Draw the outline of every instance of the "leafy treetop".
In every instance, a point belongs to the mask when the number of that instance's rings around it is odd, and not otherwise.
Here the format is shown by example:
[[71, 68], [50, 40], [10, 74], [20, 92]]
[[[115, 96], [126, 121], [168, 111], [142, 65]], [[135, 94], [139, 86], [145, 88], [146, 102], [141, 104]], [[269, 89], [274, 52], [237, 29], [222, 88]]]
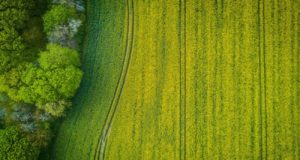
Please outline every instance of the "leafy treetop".
[[0, 159], [5, 160], [33, 160], [37, 159], [38, 153], [38, 148], [32, 145], [32, 143], [24, 136], [14, 127], [10, 127], [5, 129], [0, 130]]

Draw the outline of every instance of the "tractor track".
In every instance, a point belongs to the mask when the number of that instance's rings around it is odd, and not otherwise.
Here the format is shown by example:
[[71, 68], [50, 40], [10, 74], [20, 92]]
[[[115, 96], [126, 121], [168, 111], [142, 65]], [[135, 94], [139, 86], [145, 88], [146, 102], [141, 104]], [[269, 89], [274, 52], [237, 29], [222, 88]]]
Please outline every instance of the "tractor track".
[[180, 59], [180, 107], [180, 111], [179, 109], [180, 115], [180, 160], [182, 160], [186, 159], [186, 0], [180, 0], [179, 3], [179, 12], [180, 32]]
[[127, 10], [127, 29], [126, 46], [125, 51], [122, 68], [121, 74], [120, 74], [114, 94], [109, 110], [108, 114], [106, 116], [104, 124], [102, 128], [101, 134], [99, 136], [97, 145], [95, 149], [94, 158], [95, 160], [100, 159], [104, 159], [105, 155], [106, 144], [115, 114], [118, 108], [118, 106], [122, 93], [126, 79], [131, 59], [133, 45], [134, 29], [134, 11], [133, 0], [126, 0]]

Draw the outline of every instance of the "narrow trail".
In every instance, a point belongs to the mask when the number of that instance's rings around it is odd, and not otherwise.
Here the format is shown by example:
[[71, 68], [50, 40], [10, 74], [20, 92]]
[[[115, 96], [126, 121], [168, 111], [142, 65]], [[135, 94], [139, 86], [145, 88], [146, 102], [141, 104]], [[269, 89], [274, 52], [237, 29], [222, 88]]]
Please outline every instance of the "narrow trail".
[[108, 139], [112, 124], [116, 112], [118, 108], [118, 106], [122, 93], [126, 79], [128, 71], [131, 58], [133, 45], [134, 29], [134, 11], [133, 0], [126, 0], [127, 16], [127, 30], [126, 45], [122, 68], [122, 69], [114, 94], [109, 110], [108, 114], [106, 116], [104, 124], [102, 128], [101, 134], [99, 136], [97, 145], [95, 149], [94, 158], [95, 160], [98, 159], [104, 159], [105, 155], [106, 143]]

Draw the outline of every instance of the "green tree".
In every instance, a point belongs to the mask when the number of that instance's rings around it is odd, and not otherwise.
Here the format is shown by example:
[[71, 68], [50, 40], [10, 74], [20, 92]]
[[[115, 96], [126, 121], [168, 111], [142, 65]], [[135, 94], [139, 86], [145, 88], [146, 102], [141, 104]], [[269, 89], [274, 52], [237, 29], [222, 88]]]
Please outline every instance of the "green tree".
[[0, 74], [4, 73], [13, 67], [18, 63], [18, 59], [20, 59], [20, 55], [22, 51], [23, 51], [25, 47], [20, 36], [19, 32], [24, 26], [25, 21], [29, 18], [29, 11], [32, 6], [33, 2], [30, 0], [1, 0], [0, 3]]
[[18, 93], [19, 88], [23, 85], [23, 84], [21, 80], [23, 72], [27, 69], [26, 68], [27, 64], [23, 63], [21, 65], [20, 63], [17, 67], [13, 68], [7, 72], [1, 75], [0, 76], [0, 91], [7, 93], [8, 96], [13, 100], [19, 100]]
[[77, 88], [78, 88], [82, 77], [82, 72], [80, 69], [73, 66], [68, 66], [64, 68], [57, 68], [53, 70], [49, 70], [46, 72], [46, 76], [48, 80], [50, 85], [53, 86], [60, 95], [65, 98], [69, 98], [73, 96], [74, 96], [75, 93]]
[[62, 115], [63, 112], [66, 107], [70, 106], [69, 103], [64, 103], [75, 94], [80, 84], [83, 73], [79, 68], [80, 64], [79, 53], [75, 50], [53, 44], [47, 45], [47, 51], [41, 52], [37, 64], [26, 62], [20, 64], [3, 75], [0, 75], [0, 92], [5, 92], [14, 101], [19, 102], [23, 102], [36, 105], [39, 108], [44, 110], [52, 115], [57, 117]]
[[21, 53], [24, 49], [25, 47], [22, 41], [22, 38], [20, 37], [18, 32], [13, 28], [5, 28], [1, 31], [0, 32], [0, 74], [6, 72], [15, 66], [18, 62], [20, 58]]
[[0, 50], [13, 52], [16, 51], [22, 51], [25, 47], [22, 41], [22, 39], [18, 32], [13, 28], [5, 27], [0, 33]]
[[53, 7], [48, 11], [46, 13], [43, 17], [44, 23], [44, 28], [47, 34], [51, 32], [56, 26], [61, 25], [67, 23], [69, 18], [72, 17], [74, 17], [76, 14], [76, 10], [73, 8], [62, 5], [53, 5]]
[[21, 29], [24, 24], [24, 23], [29, 17], [29, 8], [30, 10], [33, 6], [33, 1], [31, 0], [1, 0], [0, 3], [0, 32], [3, 28], [4, 27], [12, 27], [16, 29]]
[[37, 159], [38, 155], [38, 148], [32, 145], [32, 143], [14, 127], [9, 127], [0, 131], [0, 159], [3, 160], [33, 160]]
[[71, 65], [77, 67], [81, 66], [80, 65], [80, 61], [79, 54], [76, 50], [65, 47], [55, 44], [50, 44], [48, 45], [47, 46], [47, 50], [43, 52], [41, 52], [40, 57], [38, 60], [39, 63], [44, 70], [49, 70], [57, 68], [63, 68]]

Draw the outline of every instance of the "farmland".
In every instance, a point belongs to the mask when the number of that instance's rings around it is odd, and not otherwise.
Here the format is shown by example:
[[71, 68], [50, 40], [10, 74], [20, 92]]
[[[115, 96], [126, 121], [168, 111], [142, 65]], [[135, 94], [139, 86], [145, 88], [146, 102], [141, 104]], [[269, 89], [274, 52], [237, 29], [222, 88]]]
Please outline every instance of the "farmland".
[[61, 126], [54, 145], [53, 158], [60, 159], [177, 159], [300, 159], [300, 77], [299, 73], [300, 65], [300, 23], [299, 16], [300, 1], [260, 0], [253, 1], [245, 0], [221, 0], [211, 1], [189, 0], [157, 0], [153, 1], [131, 0], [87, 0], [87, 32], [84, 52], [82, 57], [84, 74], [80, 90], [74, 100], [74, 105]]

